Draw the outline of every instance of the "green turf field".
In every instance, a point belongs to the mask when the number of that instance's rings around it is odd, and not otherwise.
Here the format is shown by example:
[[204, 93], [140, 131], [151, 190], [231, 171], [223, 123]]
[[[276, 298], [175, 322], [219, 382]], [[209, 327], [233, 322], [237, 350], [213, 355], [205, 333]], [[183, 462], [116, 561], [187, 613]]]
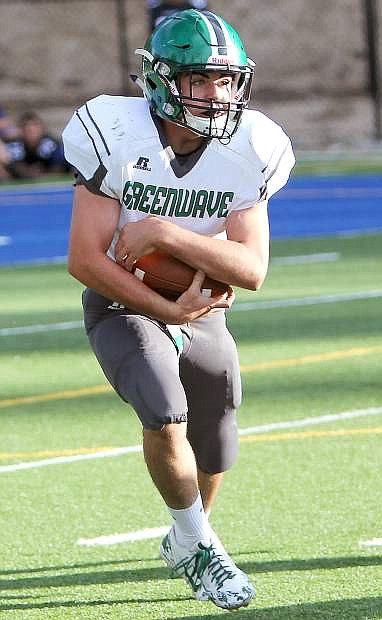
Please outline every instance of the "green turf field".
[[[334, 619], [382, 619], [382, 548], [375, 539], [382, 540], [382, 498], [381, 475], [382, 447], [382, 363], [381, 297], [382, 235], [274, 242], [269, 276], [260, 293], [238, 292], [236, 305], [228, 320], [239, 347], [244, 388], [243, 404], [239, 414], [241, 440], [239, 460], [226, 477], [212, 517], [214, 527], [240, 567], [249, 572], [257, 586], [258, 596], [248, 609], [232, 612], [234, 618], [247, 620]], [[0, 462], [0, 618], [23, 620], [121, 619], [144, 620], [219, 618], [230, 614], [209, 603], [197, 603], [182, 580], [168, 580], [169, 572], [158, 557], [159, 538], [103, 545], [79, 545], [79, 541], [167, 526], [171, 521], [147, 474], [141, 451], [100, 458], [101, 450], [141, 445], [141, 430], [133, 413], [109, 390], [80, 328], [46, 330], [46, 325], [80, 321], [80, 285], [68, 276], [63, 265], [0, 269], [2, 297], [0, 316], [0, 413], [1, 435]], [[4, 335], [3, 329], [38, 325], [45, 331]], [[281, 262], [283, 257], [322, 254], [312, 262]], [[97, 458], [53, 463], [55, 458], [94, 454]], [[259, 425], [283, 422], [286, 427], [258, 430]], [[346, 413], [342, 418], [319, 420], [324, 415]], [[7, 470], [6, 466], [25, 464], [25, 469]], [[304, 418], [314, 423], [302, 426]], [[264, 306], [274, 300], [276, 307]]]

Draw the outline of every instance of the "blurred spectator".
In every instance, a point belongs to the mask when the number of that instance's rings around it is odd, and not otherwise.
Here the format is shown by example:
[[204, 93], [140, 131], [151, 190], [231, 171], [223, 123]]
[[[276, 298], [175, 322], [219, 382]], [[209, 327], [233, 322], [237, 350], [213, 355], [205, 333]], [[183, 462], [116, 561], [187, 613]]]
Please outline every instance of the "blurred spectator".
[[3, 142], [1, 138], [0, 139], [0, 182], [3, 181], [7, 180], [10, 178], [10, 174], [8, 170], [8, 166], [10, 162], [10, 156], [7, 150], [6, 146]]
[[14, 122], [0, 105], [0, 139], [4, 140], [16, 138], [19, 134], [19, 130]]
[[7, 141], [6, 146], [11, 159], [8, 165], [8, 170], [14, 178], [35, 178], [47, 173], [57, 173], [70, 171], [70, 167], [64, 158], [63, 147], [61, 142], [48, 133], [39, 115], [34, 112], [27, 112], [22, 115], [19, 122], [20, 136], [16, 139]]
[[164, 1], [160, 0], [147, 0], [150, 22], [150, 29], [152, 30], [166, 17], [178, 11], [193, 8], [200, 10], [208, 9], [208, 0], [195, 0], [191, 1], [173, 0]]

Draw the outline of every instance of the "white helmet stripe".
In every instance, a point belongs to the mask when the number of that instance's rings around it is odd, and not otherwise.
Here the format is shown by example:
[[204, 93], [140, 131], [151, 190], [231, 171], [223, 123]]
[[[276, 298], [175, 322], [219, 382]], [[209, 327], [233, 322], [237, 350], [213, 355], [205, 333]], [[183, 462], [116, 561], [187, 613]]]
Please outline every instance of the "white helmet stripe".
[[[227, 55], [233, 62], [237, 64], [241, 64], [240, 61], [240, 52], [235, 42], [232, 38], [232, 34], [230, 32], [227, 28], [226, 24], [223, 19], [218, 19], [225, 39], [225, 44], [227, 51]], [[216, 16], [214, 17], [217, 19], [220, 17]]]
[[225, 24], [223, 20], [219, 20], [221, 25], [222, 30], [224, 34], [225, 40], [225, 44], [227, 47], [227, 55], [232, 58], [234, 55], [236, 63], [239, 64], [239, 51], [236, 46], [232, 39], [232, 37]]
[[206, 13], [202, 12], [200, 12], [200, 18], [202, 19], [209, 31], [211, 43], [212, 45], [216, 46], [218, 45], [218, 41], [217, 36], [213, 27], [210, 21], [206, 16]]
[[222, 20], [216, 15], [212, 13], [207, 11], [205, 14], [209, 20], [215, 32], [217, 40], [218, 48], [218, 53], [225, 55], [227, 54], [227, 44], [225, 35], [224, 31], [222, 27]]
[[[217, 15], [208, 11], [204, 11], [201, 15], [203, 16], [203, 20], [206, 24], [211, 35], [211, 44], [218, 47], [217, 51], [218, 55], [228, 56], [233, 63], [239, 64], [239, 50], [232, 39], [232, 35], [227, 28], [225, 22]], [[213, 30], [213, 38], [211, 33]]]

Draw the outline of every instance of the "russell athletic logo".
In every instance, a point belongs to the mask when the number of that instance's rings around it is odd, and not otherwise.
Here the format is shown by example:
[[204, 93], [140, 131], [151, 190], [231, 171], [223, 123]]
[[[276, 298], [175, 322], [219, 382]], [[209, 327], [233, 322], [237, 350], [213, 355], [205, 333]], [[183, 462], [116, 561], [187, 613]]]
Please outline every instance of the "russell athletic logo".
[[146, 171], [151, 171], [151, 167], [149, 167], [149, 158], [140, 156], [142, 157], [139, 157], [137, 163], [132, 167], [134, 168]]

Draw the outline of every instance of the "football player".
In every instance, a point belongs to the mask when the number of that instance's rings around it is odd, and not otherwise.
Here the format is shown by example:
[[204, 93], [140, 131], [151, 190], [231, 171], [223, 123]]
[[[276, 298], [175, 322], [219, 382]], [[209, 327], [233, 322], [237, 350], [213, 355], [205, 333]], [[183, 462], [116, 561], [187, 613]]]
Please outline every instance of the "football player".
[[[174, 573], [185, 577], [198, 600], [211, 600], [219, 607], [232, 609], [247, 605], [254, 596], [254, 587], [247, 576], [234, 564], [207, 520], [225, 471], [235, 462], [237, 447], [236, 411], [241, 401], [241, 385], [236, 346], [226, 326], [224, 310], [233, 304], [233, 290], [222, 296], [206, 300], [199, 290], [205, 274], [231, 285], [257, 291], [266, 276], [269, 250], [268, 199], [285, 184], [295, 161], [289, 139], [278, 125], [258, 111], [248, 110], [255, 65], [248, 57], [240, 37], [231, 25], [214, 13], [189, 9], [166, 18], [154, 31], [143, 48], [136, 51], [142, 58], [142, 76], [135, 78], [145, 97], [98, 96], [76, 111], [63, 134], [67, 159], [77, 171], [69, 256], [69, 272], [87, 287], [83, 295], [86, 329], [92, 348], [108, 380], [122, 399], [132, 405], [142, 422], [144, 455], [151, 476], [175, 522], [161, 544], [161, 555]], [[159, 295], [130, 273], [136, 259], [155, 250], [163, 250], [190, 265], [197, 271], [192, 284], [175, 302]]]

